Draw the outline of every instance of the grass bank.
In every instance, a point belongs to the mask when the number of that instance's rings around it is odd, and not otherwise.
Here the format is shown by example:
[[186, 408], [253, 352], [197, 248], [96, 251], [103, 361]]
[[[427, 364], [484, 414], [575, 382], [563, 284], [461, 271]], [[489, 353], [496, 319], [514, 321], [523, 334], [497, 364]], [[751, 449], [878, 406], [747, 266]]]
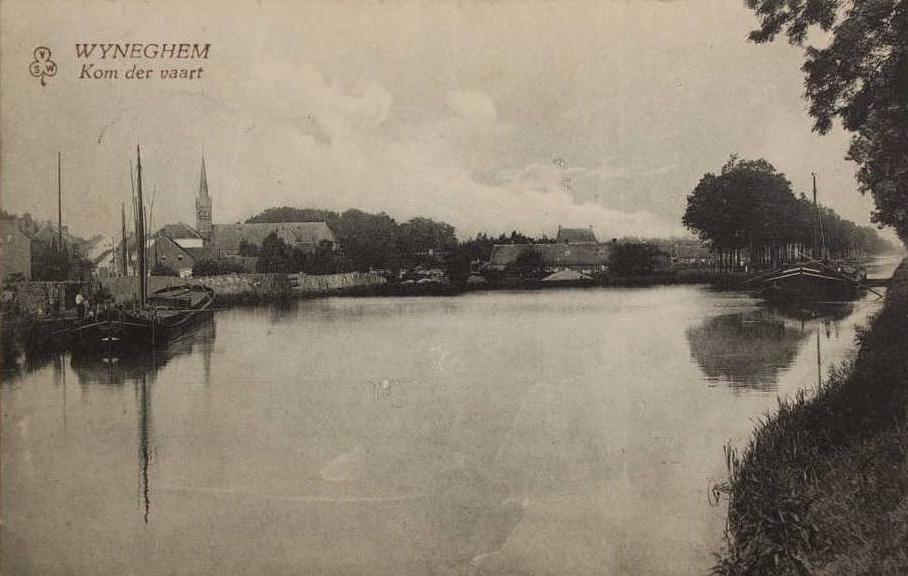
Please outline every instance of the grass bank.
[[728, 494], [727, 546], [713, 571], [718, 575], [821, 574], [826, 576], [865, 574], [883, 575], [908, 574], [908, 263], [903, 262], [893, 276], [883, 309], [857, 337], [858, 353], [853, 363], [835, 371], [815, 394], [802, 394], [779, 405], [778, 413], [760, 422], [750, 445], [739, 455], [728, 449], [729, 481], [720, 488]]

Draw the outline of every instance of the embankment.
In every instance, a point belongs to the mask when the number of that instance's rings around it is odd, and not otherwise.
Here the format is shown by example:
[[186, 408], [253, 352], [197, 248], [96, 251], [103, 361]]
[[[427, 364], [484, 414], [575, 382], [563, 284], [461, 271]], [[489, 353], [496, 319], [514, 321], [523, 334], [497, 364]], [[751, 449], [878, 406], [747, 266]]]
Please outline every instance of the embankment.
[[714, 570], [719, 575], [808, 574], [838, 575], [866, 574], [883, 575], [908, 574], [908, 263], [903, 262], [893, 276], [882, 312], [857, 336], [859, 351], [853, 363], [833, 373], [815, 395], [804, 394], [780, 404], [778, 412], [761, 422], [750, 445], [740, 456], [728, 450], [729, 481], [722, 489], [729, 497], [727, 546]]
[[[149, 277], [148, 287], [149, 293], [165, 287], [189, 283], [206, 285], [214, 290], [218, 307], [235, 304], [268, 302], [294, 298], [344, 293], [368, 288], [385, 283], [385, 279], [373, 274], [353, 272], [347, 273], [323, 275], [291, 274], [238, 274], [184, 279], [164, 276]], [[99, 283], [112, 295], [114, 301], [127, 303], [138, 299], [138, 284], [135, 278], [126, 277], [102, 278]]]

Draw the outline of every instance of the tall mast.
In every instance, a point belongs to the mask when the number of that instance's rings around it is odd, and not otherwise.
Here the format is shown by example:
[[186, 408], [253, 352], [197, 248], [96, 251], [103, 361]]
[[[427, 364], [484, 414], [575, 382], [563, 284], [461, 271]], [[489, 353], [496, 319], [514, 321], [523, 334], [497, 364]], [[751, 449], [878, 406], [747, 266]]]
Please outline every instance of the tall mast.
[[146, 271], [145, 238], [145, 219], [143, 199], [142, 170], [140, 152], [139, 146], [137, 144], [137, 248], [137, 252], [139, 272], [140, 306], [144, 308], [146, 300]]
[[813, 171], [812, 174], [812, 188], [813, 202], [815, 214], [815, 220], [813, 244], [813, 257], [817, 259], [821, 259], [819, 241], [820, 232], [819, 227], [820, 226], [819, 219], [819, 210], [817, 200], [816, 175]]
[[61, 170], [61, 154], [58, 150], [58, 217], [58, 249], [62, 254], [63, 250], [62, 227], [62, 193]]
[[128, 265], [127, 242], [126, 217], [125, 214], [125, 204], [121, 202], [121, 239], [122, 243], [121, 248], [121, 253], [122, 273], [124, 276], [128, 275]]

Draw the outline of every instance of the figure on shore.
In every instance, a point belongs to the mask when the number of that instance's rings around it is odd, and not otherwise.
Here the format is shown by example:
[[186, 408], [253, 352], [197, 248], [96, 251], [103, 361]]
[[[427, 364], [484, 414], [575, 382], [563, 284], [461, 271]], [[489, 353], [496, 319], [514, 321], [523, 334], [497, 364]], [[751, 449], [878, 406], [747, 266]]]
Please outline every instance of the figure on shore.
[[84, 320], [85, 316], [85, 307], [86, 303], [85, 298], [80, 290], [76, 295], [75, 300], [79, 321]]

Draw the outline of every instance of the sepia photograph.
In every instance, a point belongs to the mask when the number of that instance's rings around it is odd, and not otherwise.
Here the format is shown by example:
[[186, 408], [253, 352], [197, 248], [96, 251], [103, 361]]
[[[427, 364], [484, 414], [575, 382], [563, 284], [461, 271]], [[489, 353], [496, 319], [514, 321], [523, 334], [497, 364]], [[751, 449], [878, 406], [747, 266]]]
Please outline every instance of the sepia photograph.
[[0, 576], [795, 576], [908, 575], [908, 69], [908, 0], [0, 0]]

